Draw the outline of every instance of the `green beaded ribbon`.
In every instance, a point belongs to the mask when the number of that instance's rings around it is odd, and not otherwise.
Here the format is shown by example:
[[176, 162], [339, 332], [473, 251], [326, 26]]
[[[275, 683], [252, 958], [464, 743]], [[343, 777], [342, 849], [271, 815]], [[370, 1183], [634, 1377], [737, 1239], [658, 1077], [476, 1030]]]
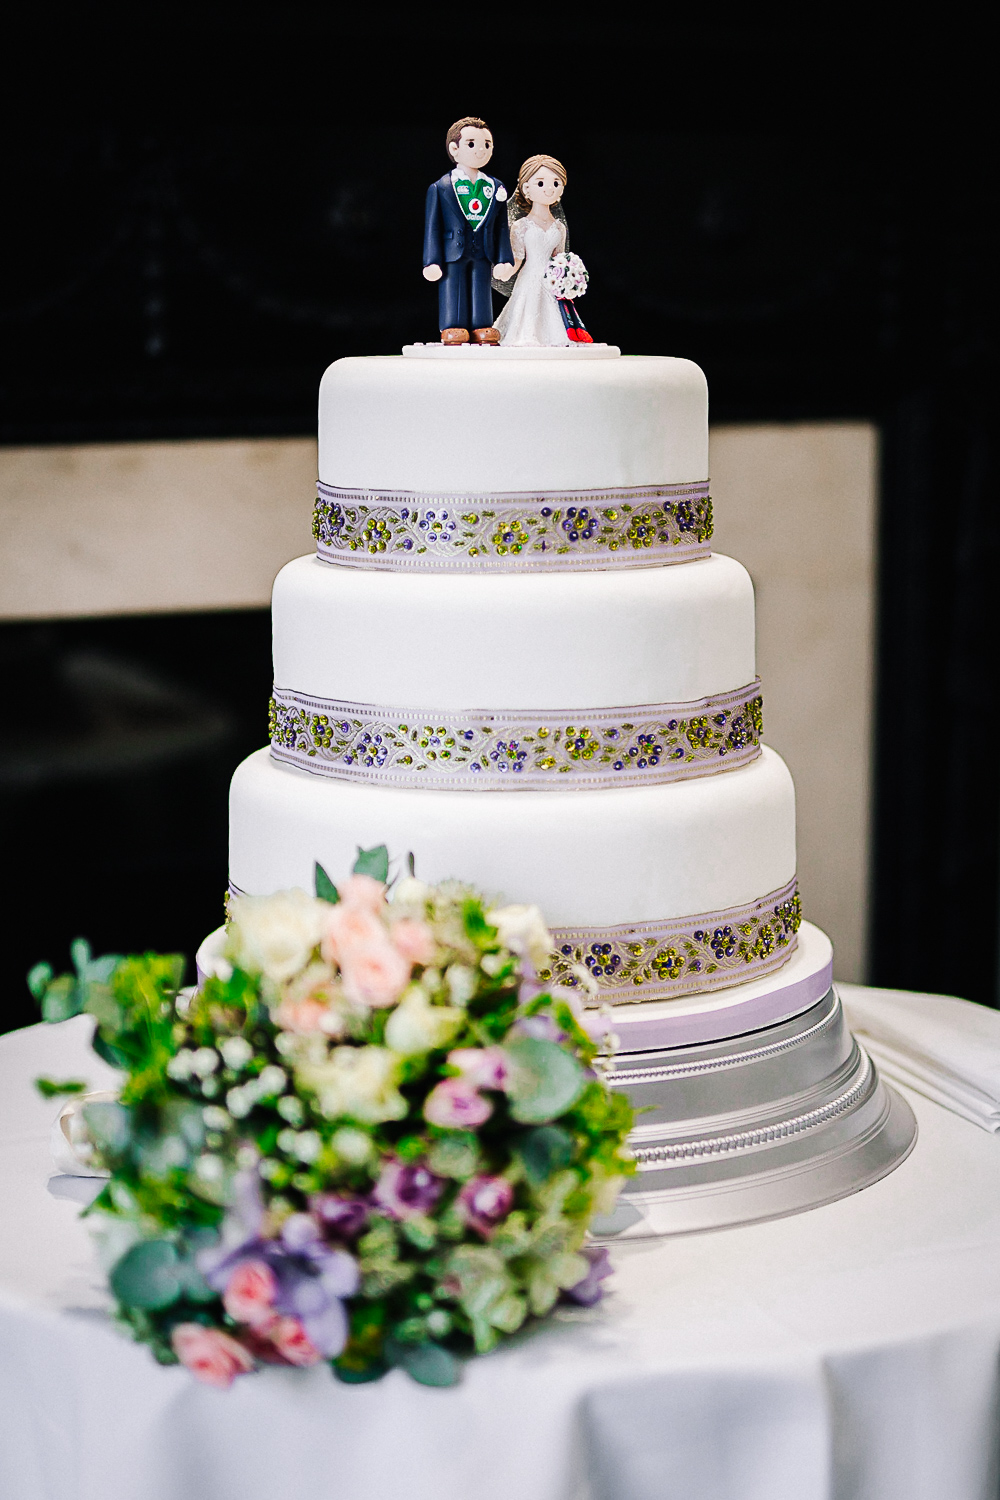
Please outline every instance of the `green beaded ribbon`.
[[574, 987], [587, 985], [587, 975], [598, 986], [594, 1003], [620, 1004], [664, 1000], [715, 990], [762, 978], [781, 967], [794, 952], [803, 915], [795, 877], [785, 886], [743, 906], [690, 917], [604, 928], [551, 929], [556, 946], [550, 967], [540, 972], [540, 980]]
[[434, 571], [550, 571], [647, 567], [691, 561], [709, 555], [713, 526], [708, 480], [696, 483], [537, 493], [463, 495], [348, 489], [320, 483], [312, 527], [321, 559], [362, 568]]
[[708, 775], [746, 765], [760, 755], [763, 713], [759, 679], [746, 686], [691, 702], [577, 711], [432, 711], [320, 699], [275, 687], [270, 704], [271, 756], [324, 776], [386, 785], [469, 791], [580, 789], [660, 784]]

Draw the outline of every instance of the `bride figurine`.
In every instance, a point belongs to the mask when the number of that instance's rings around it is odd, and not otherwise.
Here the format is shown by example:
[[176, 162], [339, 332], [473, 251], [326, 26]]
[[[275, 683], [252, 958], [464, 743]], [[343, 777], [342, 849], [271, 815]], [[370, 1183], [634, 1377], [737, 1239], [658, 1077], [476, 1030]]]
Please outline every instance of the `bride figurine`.
[[510, 298], [494, 325], [501, 335], [502, 346], [554, 346], [571, 344], [566, 324], [555, 295], [543, 281], [552, 256], [565, 252], [568, 241], [567, 222], [560, 203], [566, 183], [566, 170], [556, 158], [538, 154], [526, 160], [519, 171], [517, 188], [509, 204], [510, 236], [514, 256], [515, 274], [507, 283], [494, 282], [494, 288]]

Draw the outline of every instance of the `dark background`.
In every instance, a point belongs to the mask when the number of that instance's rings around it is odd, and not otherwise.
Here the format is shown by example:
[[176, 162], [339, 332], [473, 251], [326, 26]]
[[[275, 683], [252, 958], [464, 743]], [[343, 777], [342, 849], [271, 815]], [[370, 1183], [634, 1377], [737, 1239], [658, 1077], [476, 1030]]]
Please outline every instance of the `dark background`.
[[[35, 9], [7, 29], [0, 251], [0, 441], [10, 444], [314, 433], [318, 376], [332, 359], [436, 337], [436, 295], [419, 277], [423, 191], [445, 168], [443, 132], [454, 117], [481, 112], [496, 134], [495, 170], [510, 184], [523, 157], [541, 148], [566, 161], [572, 238], [591, 270], [587, 325], [632, 353], [682, 353], [707, 370], [715, 420], [868, 418], [880, 424], [883, 454], [872, 982], [997, 1001], [998, 830], [994, 323], [986, 38], [957, 10], [919, 25], [836, 7], [822, 15], [680, 22], [668, 8], [591, 11], [601, 24], [550, 23], [545, 12], [284, 5]], [[21, 976], [37, 957], [64, 964], [69, 939], [85, 932], [97, 948], [193, 947], [218, 922], [226, 873], [226, 786], [236, 762], [264, 741], [270, 662], [266, 611], [0, 626], [6, 701], [0, 733], [0, 817], [3, 829], [0, 1029], [33, 1019]]]

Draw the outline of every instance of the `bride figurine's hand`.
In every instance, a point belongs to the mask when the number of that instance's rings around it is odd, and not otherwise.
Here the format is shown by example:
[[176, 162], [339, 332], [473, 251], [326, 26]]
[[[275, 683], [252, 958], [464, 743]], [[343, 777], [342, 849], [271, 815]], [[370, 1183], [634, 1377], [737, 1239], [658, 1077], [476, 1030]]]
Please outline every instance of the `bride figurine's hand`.
[[493, 267], [493, 274], [496, 280], [503, 282], [508, 281], [515, 273], [515, 265], [507, 263], [500, 263]]

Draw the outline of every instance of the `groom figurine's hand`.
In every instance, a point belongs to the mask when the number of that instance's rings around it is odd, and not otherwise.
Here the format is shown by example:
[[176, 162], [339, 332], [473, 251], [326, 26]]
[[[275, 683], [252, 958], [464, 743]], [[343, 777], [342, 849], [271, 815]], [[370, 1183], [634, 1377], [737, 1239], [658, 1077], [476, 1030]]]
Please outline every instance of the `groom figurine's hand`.
[[432, 283], [440, 280], [443, 274], [441, 266], [436, 264], [431, 264], [424, 267], [422, 273], [425, 279]]
[[496, 279], [501, 282], [507, 282], [515, 273], [515, 265], [506, 263], [500, 263], [493, 267], [493, 274]]

